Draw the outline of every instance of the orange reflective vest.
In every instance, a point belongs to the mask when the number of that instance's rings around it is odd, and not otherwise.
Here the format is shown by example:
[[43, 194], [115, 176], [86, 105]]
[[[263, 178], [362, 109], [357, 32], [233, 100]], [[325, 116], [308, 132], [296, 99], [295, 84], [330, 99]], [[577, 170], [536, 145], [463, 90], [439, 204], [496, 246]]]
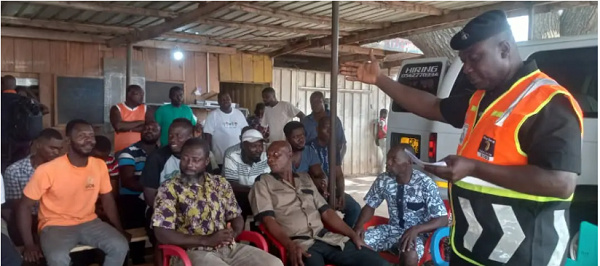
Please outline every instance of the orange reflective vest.
[[[145, 121], [146, 109], [147, 109], [145, 104], [142, 104], [132, 109], [123, 103], [116, 104], [116, 106], [120, 113], [123, 122], [140, 121]], [[114, 139], [114, 149], [115, 153], [120, 151], [141, 140], [141, 132], [115, 132]]]
[[[459, 257], [476, 265], [561, 265], [567, 246], [569, 238], [566, 212], [569, 208], [572, 197], [564, 199], [525, 194], [504, 188], [475, 177], [467, 177], [451, 185], [449, 189], [453, 211], [455, 218], [451, 233], [451, 243], [453, 250]], [[577, 102], [567, 90], [538, 69], [513, 84], [511, 88], [489, 105], [477, 120], [479, 105], [485, 94], [483, 90], [476, 91], [471, 98], [457, 154], [464, 157], [492, 164], [517, 166], [528, 164], [528, 158], [521, 148], [518, 137], [520, 128], [529, 117], [538, 113], [556, 94], [562, 94], [569, 99], [578, 117], [583, 135], [583, 122], [582, 111]]]

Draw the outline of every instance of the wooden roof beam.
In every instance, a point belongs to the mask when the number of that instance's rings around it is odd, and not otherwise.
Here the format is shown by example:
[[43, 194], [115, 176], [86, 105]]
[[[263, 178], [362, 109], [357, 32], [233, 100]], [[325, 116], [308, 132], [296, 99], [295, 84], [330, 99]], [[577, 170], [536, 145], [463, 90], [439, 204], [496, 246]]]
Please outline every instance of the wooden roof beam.
[[[373, 50], [375, 56], [379, 56], [383, 57], [386, 55], [386, 51], [381, 49], [373, 48], [366, 48], [358, 46], [352, 45], [340, 45], [338, 49], [339, 53], [352, 54], [357, 54], [368, 55], [371, 49]], [[309, 51], [321, 50], [326, 51], [330, 51], [330, 48], [331, 49], [329, 45], [318, 48], [310, 49]]]
[[162, 37], [169, 38], [184, 39], [196, 41], [203, 43], [207, 43], [211, 41], [223, 44], [234, 45], [249, 45], [264, 46], [268, 47], [273, 46], [282, 46], [288, 43], [284, 40], [256, 39], [225, 39], [209, 37], [205, 36], [183, 33], [168, 32], [160, 36]]
[[[34, 19], [19, 18], [15, 17], [1, 16], [1, 23], [10, 26], [18, 26], [56, 30], [70, 31], [92, 33], [105, 34], [107, 38], [111, 38], [107, 35], [113, 34], [126, 34], [135, 30], [134, 28], [113, 26], [98, 25], [79, 23], [70, 23], [58, 21], [54, 21]], [[270, 47], [273, 46], [282, 46], [288, 43], [284, 40], [278, 39], [261, 38], [244, 40], [236, 39], [224, 39], [184, 33], [169, 32], [161, 35], [160, 37], [183, 39], [197, 41], [203, 44], [206, 44], [211, 41], [223, 44], [237, 45], [257, 45]]]
[[204, 52], [222, 54], [237, 54], [237, 49], [229, 47], [207, 46], [209, 45], [195, 44], [185, 43], [165, 41], [151, 40], [144, 41], [133, 44], [134, 47], [144, 47], [162, 49], [166, 49], [170, 50], [176, 48], [178, 48], [184, 51], [200, 52]]
[[413, 2], [403, 1], [358, 1], [358, 3], [365, 5], [376, 7], [383, 9], [393, 10], [399, 12], [407, 12], [424, 14], [429, 15], [436, 15], [436, 16], [444, 14], [447, 11], [434, 7], [430, 5]]
[[144, 8], [129, 6], [115, 4], [111, 4], [103, 2], [87, 2], [65, 1], [38, 1], [34, 2], [29, 2], [27, 3], [67, 8], [71, 8], [75, 9], [92, 11], [117, 13], [133, 15], [154, 17], [165, 18], [176, 18], [179, 14], [175, 12], [153, 9]]
[[211, 2], [200, 2], [199, 6], [196, 10], [182, 14], [173, 19], [167, 20], [164, 23], [148, 27], [140, 31], [135, 31], [126, 35], [114, 38], [108, 41], [109, 48], [130, 43], [134, 43], [145, 40], [151, 39], [178, 28], [197, 21], [205, 17], [209, 16], [213, 13], [232, 4], [231, 2], [217, 1], [213, 1]]
[[19, 26], [39, 28], [56, 30], [75, 31], [92, 33], [109, 34], [126, 34], [134, 30], [133, 28], [88, 24], [46, 20], [36, 19], [16, 18], [18, 17], [1, 16], [1, 24], [8, 24], [11, 26]]
[[41, 29], [37, 29], [16, 27], [2, 26], [1, 31], [1, 36], [34, 39], [56, 40], [61, 41], [71, 41], [75, 42], [96, 43], [104, 43], [111, 36], [106, 36], [89, 34], [71, 33]]
[[[53, 40], [79, 42], [106, 44], [107, 39], [111, 38], [110, 36], [91, 34], [72, 33], [50, 30], [2, 26], [1, 36], [34, 39]], [[145, 41], [133, 44], [136, 47], [145, 47], [163, 49], [172, 49], [176, 47], [184, 51], [205, 52], [225, 54], [234, 54], [237, 52], [236, 48], [212, 46], [177, 42], [161, 41]]]
[[[350, 36], [344, 37], [339, 40], [340, 45], [345, 44], [362, 44], [374, 42], [382, 40], [409, 36], [409, 35], [422, 33], [458, 25], [487, 11], [498, 9], [506, 11], [509, 15], [526, 10], [530, 7], [530, 2], [521, 2], [507, 1], [494, 4], [473, 8], [451, 11], [446, 14], [438, 16], [429, 16], [414, 20], [394, 23], [387, 28], [375, 30], [364, 30]], [[314, 39], [302, 42], [293, 43], [269, 54], [272, 57], [278, 56], [299, 51], [306, 49], [328, 45], [331, 43], [331, 37], [327, 36], [322, 38]], [[562, 2], [533, 2], [535, 6], [539, 5], [558, 4]], [[579, 2], [582, 3], [593, 3], [591, 2]]]
[[[229, 21], [210, 18], [201, 19], [196, 22], [203, 24], [209, 25], [243, 29], [255, 30], [259, 31], [272, 32], [295, 33], [299, 34], [312, 35], [329, 35], [332, 31], [329, 29], [313, 29], [294, 27], [287, 27], [271, 25], [266, 25], [254, 23], [244, 22], [235, 22]], [[347, 32], [340, 32], [340, 35], [345, 36], [350, 34]]]
[[[238, 3], [231, 6], [230, 9], [271, 17], [277, 18], [290, 21], [302, 22], [314, 24], [331, 26], [331, 17], [326, 16], [308, 15], [298, 13], [289, 11], [275, 9], [263, 6], [243, 3]], [[339, 24], [341, 28], [383, 28], [390, 23], [378, 23], [356, 22], [340, 19]]]

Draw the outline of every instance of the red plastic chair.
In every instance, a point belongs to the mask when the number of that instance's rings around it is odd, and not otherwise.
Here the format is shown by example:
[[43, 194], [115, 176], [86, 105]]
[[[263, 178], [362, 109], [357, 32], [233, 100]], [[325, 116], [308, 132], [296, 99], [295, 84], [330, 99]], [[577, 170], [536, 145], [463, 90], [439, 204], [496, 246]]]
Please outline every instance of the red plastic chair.
[[[281, 259], [284, 265], [288, 265], [287, 254], [287, 252], [284, 246], [280, 243], [277, 240], [271, 233], [266, 230], [266, 229], [263, 223], [259, 224], [259, 229], [266, 235], [269, 240], [275, 247], [280, 255], [280, 259]], [[325, 265], [328, 266], [335, 266], [333, 265]]]
[[[169, 262], [171, 257], [175, 256], [180, 258], [183, 262], [185, 266], [193, 266], [185, 250], [179, 246], [171, 245], [161, 245], [158, 247], [162, 250], [163, 256], [163, 266], [169, 266]], [[247, 231], [243, 231], [238, 237], [236, 241], [240, 242], [243, 241], [247, 241], [256, 245], [256, 247], [265, 251], [268, 252], [268, 245], [266, 241], [263, 236], [256, 232]]]
[[[388, 224], [389, 220], [389, 219], [384, 217], [378, 216], [373, 216], [370, 220], [365, 223], [363, 227], [366, 231], [369, 227], [373, 227], [379, 225]], [[393, 264], [399, 264], [399, 257], [391, 253], [386, 251], [383, 251], [378, 254], [387, 261]]]
[[[426, 262], [432, 259], [431, 251], [431, 247], [432, 235], [427, 240], [424, 246], [424, 253], [421, 259], [417, 265], [422, 265]], [[373, 216], [364, 226], [365, 231], [370, 227], [389, 223], [389, 219], [384, 217], [378, 216]], [[383, 257], [387, 261], [394, 264], [399, 264], [399, 257], [389, 252], [384, 251], [379, 253], [381, 257]], [[452, 209], [451, 210], [450, 204], [448, 200], [444, 200], [444, 204], [447, 210], [448, 216], [450, 218]], [[439, 248], [442, 258], [446, 257], [445, 256], [445, 251], [444, 247], [441, 243]]]

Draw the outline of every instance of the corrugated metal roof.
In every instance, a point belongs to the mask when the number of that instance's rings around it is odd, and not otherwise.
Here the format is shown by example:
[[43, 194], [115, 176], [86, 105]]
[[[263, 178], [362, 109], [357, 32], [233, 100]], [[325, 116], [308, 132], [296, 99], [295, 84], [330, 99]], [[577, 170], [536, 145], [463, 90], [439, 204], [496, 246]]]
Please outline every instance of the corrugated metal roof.
[[[262, 39], [278, 37], [282, 40], [289, 40], [297, 38], [315, 38], [325, 36], [316, 34], [310, 35], [302, 33], [294, 33], [292, 29], [326, 30], [330, 28], [330, 24], [324, 24], [317, 20], [313, 23], [309, 21], [296, 21], [292, 18], [270, 16], [228, 8], [224, 8], [213, 13], [210, 18], [218, 21], [240, 23], [237, 25], [217, 25], [194, 23], [181, 27], [175, 31], [220, 39], [237, 40], [241, 43], [220, 44], [215, 41], [209, 41], [210, 45], [224, 45], [237, 48], [242, 51], [251, 51], [263, 53], [277, 50], [283, 46], [269, 46], [252, 44], [253, 39], [258, 42]], [[104, 11], [86, 10], [79, 8], [48, 5], [44, 2], [2, 2], [1, 13], [3, 17], [11, 17], [52, 21], [79, 23], [94, 25], [127, 27], [141, 29], [165, 22], [165, 18], [130, 14], [118, 10], [114, 11]], [[405, 11], [398, 7], [388, 8], [376, 6], [372, 4], [359, 2], [343, 1], [340, 5], [340, 16], [341, 20], [357, 23], [389, 23], [406, 21], [428, 16], [427, 14]], [[307, 1], [263, 1], [261, 2], [235, 2], [250, 5], [254, 7], [262, 7], [280, 11], [293, 12], [297, 15], [331, 17], [331, 2]], [[107, 1], [103, 2], [83, 2], [88, 4], [109, 5], [116, 5], [182, 13], [188, 12], [197, 8], [200, 2], [186, 1]], [[472, 1], [440, 1], [432, 2], [420, 1], [418, 2], [406, 2], [415, 5], [424, 5], [447, 11], [476, 7], [493, 4], [498, 2]], [[192, 43], [199, 43], [198, 41], [178, 38], [154, 38], [158, 40], [162, 40]], [[349, 33], [368, 29], [368, 27], [342, 27], [341, 31]], [[281, 29], [260, 30], [255, 28], [249, 29], [247, 25], [276, 26]], [[74, 32], [74, 29], [63, 29], [63, 31]], [[3, 21], [1, 25], [12, 25]]]

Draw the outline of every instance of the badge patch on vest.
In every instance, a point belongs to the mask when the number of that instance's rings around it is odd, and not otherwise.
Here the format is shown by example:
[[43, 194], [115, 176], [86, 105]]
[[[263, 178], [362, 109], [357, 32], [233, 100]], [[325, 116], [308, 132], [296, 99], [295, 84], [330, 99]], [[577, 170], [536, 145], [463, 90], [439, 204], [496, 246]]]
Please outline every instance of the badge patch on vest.
[[495, 145], [496, 141], [493, 139], [489, 137], [484, 135], [482, 139], [477, 153], [479, 157], [480, 157], [488, 161], [493, 161], [494, 159], [494, 155]]

